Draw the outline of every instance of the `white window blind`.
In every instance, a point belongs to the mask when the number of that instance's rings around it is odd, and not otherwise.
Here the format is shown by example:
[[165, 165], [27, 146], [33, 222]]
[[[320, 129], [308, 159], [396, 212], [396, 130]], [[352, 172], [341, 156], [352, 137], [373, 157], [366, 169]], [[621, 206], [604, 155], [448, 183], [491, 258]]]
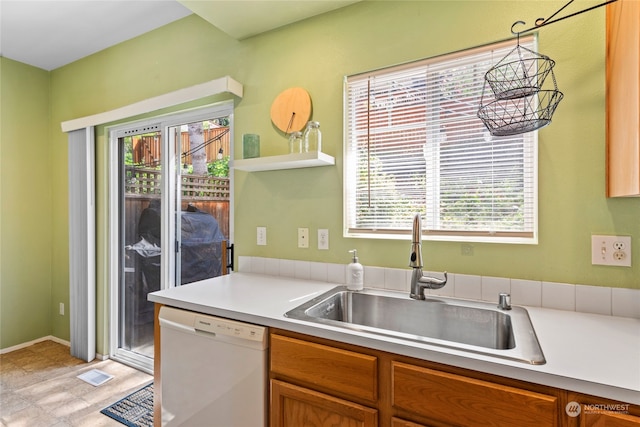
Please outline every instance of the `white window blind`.
[[[484, 83], [484, 73], [515, 48], [515, 41], [502, 43], [345, 78], [345, 225], [347, 236], [376, 236], [409, 234], [414, 213], [423, 214], [423, 234], [458, 240], [494, 240], [532, 241], [536, 234], [537, 132], [505, 137], [492, 137], [477, 116]], [[534, 49], [534, 37], [520, 38], [521, 46]]]
[[69, 213], [69, 283], [70, 349], [71, 355], [89, 362], [96, 357], [96, 270], [95, 219], [96, 214], [95, 199], [95, 139], [93, 126], [83, 129], [75, 130], [68, 133], [68, 179], [69, 197], [68, 201]]

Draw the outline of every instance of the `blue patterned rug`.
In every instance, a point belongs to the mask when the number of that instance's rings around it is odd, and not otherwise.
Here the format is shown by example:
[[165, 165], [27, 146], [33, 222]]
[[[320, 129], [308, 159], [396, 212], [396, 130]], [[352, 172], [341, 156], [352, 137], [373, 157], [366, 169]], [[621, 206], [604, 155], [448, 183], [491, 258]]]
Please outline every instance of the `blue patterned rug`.
[[123, 424], [130, 427], [153, 427], [153, 382], [147, 385], [108, 407], [100, 411], [102, 413]]

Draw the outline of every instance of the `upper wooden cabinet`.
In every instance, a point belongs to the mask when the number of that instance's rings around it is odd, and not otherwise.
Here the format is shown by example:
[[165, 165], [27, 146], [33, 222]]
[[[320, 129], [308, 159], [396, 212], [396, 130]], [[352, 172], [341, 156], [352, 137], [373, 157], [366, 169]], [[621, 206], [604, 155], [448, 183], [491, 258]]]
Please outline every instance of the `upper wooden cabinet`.
[[640, 196], [640, 0], [619, 0], [606, 6], [606, 127], [607, 149], [607, 197]]

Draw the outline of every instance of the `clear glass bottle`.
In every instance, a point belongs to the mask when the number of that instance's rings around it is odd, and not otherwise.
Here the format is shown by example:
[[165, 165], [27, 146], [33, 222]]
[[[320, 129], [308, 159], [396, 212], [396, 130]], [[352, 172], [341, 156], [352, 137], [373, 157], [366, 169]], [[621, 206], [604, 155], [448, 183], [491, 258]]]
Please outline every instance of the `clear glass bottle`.
[[289, 153], [292, 154], [297, 153], [301, 153], [303, 149], [303, 137], [301, 132], [292, 132], [289, 137]]
[[321, 140], [322, 138], [320, 128], [320, 123], [316, 121], [309, 121], [305, 130], [304, 135], [304, 152], [321, 151]]

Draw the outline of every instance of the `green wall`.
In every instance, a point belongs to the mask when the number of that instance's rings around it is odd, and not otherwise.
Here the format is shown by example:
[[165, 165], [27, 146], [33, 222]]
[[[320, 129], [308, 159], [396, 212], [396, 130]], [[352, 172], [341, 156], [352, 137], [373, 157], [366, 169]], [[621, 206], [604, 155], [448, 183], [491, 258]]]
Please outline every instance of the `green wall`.
[[49, 72], [0, 57], [0, 264], [0, 348], [5, 348], [52, 334], [51, 323], [53, 310], [51, 273], [52, 269], [52, 189], [50, 183], [50, 176], [52, 169], [51, 154], [53, 147], [50, 140], [49, 115]]
[[[283, 153], [285, 140], [275, 132], [268, 119], [269, 102], [285, 87], [299, 85], [308, 89], [313, 99], [313, 117], [322, 123], [326, 152], [337, 157], [337, 167], [305, 170], [236, 174], [236, 243], [240, 254], [281, 258], [304, 259], [347, 263], [347, 249], [357, 248], [362, 264], [404, 268], [408, 262], [409, 245], [407, 241], [342, 239], [342, 76], [480, 45], [508, 37], [511, 24], [519, 19], [530, 20], [561, 7], [558, 2], [443, 1], [439, 2], [367, 2], [247, 41], [252, 48], [251, 61], [260, 72], [236, 76], [249, 87], [236, 112], [238, 136], [245, 132], [259, 132], [267, 146], [262, 150], [268, 154]], [[590, 241], [592, 233], [633, 235], [634, 248], [639, 248], [640, 226], [640, 199], [610, 200], [605, 199], [604, 68], [604, 8], [545, 28], [540, 33], [539, 50], [556, 60], [556, 77], [565, 96], [555, 115], [553, 124], [539, 132], [539, 245], [473, 244], [474, 256], [462, 256], [460, 242], [423, 242], [425, 265], [431, 270], [578, 284], [640, 288], [640, 251], [635, 251], [632, 269], [591, 266]], [[316, 228], [330, 228], [330, 253], [314, 249]], [[301, 250], [296, 248], [296, 227], [311, 228], [311, 249]], [[267, 226], [269, 247], [255, 246], [255, 226]]]
[[[51, 288], [48, 309], [68, 300], [67, 177], [66, 136], [60, 131], [60, 122], [109, 110], [167, 92], [228, 75], [244, 84], [245, 96], [235, 102], [235, 151], [240, 154], [242, 133], [260, 133], [262, 155], [285, 154], [287, 140], [269, 121], [270, 102], [283, 90], [296, 85], [308, 89], [313, 101], [313, 118], [322, 123], [324, 151], [336, 157], [336, 166], [298, 170], [235, 174], [235, 254], [328, 262], [348, 262], [347, 249], [357, 248], [362, 264], [402, 268], [407, 267], [409, 242], [342, 238], [342, 76], [455, 51], [509, 38], [511, 25], [518, 20], [530, 22], [563, 6], [563, 1], [366, 1], [238, 42], [194, 15], [51, 72], [49, 170], [51, 205]], [[538, 50], [556, 60], [555, 74], [565, 98], [556, 111], [553, 124], [539, 132], [539, 245], [473, 244], [473, 256], [462, 256], [460, 243], [427, 241], [422, 244], [426, 266], [430, 270], [589, 285], [640, 288], [640, 198], [612, 199], [605, 198], [604, 8], [541, 29]], [[106, 313], [106, 204], [107, 142], [101, 127], [97, 138], [98, 274], [98, 313]], [[590, 245], [591, 234], [620, 234], [633, 236], [633, 269], [591, 266]], [[53, 315], [52, 334], [68, 340], [68, 318]], [[331, 251], [316, 250], [316, 228], [329, 228]], [[296, 228], [310, 227], [311, 249], [297, 249]], [[268, 227], [268, 247], [255, 245], [255, 226]], [[106, 324], [99, 321], [98, 351], [106, 352]]]

